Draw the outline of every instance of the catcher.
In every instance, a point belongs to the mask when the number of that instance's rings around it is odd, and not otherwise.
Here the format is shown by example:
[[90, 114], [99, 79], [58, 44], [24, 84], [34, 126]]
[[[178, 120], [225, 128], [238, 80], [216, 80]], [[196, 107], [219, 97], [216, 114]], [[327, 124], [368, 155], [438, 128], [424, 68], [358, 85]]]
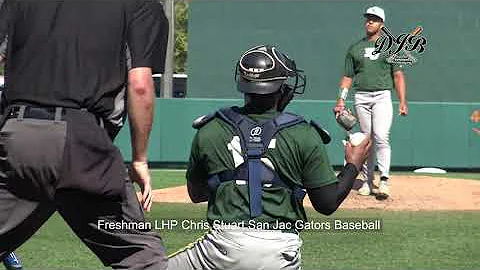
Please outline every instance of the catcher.
[[212, 229], [199, 240], [169, 257], [169, 269], [299, 269], [301, 265], [300, 249], [302, 244], [299, 234], [298, 222], [307, 220], [303, 205], [305, 189], [316, 211], [326, 215], [332, 214], [349, 194], [359, 170], [366, 158], [371, 143], [368, 139], [355, 147], [347, 143], [345, 150], [346, 164], [339, 175], [335, 176], [324, 147], [330, 140], [329, 135], [314, 122], [306, 122], [303, 117], [283, 111], [295, 94], [303, 94], [305, 87], [305, 77], [292, 60], [272, 46], [262, 45], [247, 50], [237, 63], [235, 75], [238, 90], [245, 95], [245, 106], [224, 108], [211, 115], [204, 116], [195, 121], [193, 126], [198, 130], [193, 140], [189, 165], [186, 176], [189, 195], [194, 203], [208, 201], [207, 219]]

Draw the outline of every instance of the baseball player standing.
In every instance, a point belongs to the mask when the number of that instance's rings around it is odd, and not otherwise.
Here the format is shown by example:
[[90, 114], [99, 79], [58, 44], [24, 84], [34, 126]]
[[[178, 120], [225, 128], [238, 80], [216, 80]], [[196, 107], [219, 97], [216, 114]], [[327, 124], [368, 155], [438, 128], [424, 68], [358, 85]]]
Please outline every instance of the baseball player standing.
[[[151, 186], [147, 160], [148, 142], [154, 111], [154, 94], [152, 71], [163, 72], [168, 25], [161, 5], [154, 0], [78, 1], [24, 1], [6, 0], [2, 7], [9, 9], [9, 18], [6, 71], [7, 85], [2, 101], [4, 111], [0, 127], [0, 259], [29, 239], [54, 212], [58, 211], [75, 233], [105, 265], [117, 269], [166, 269], [166, 258], [160, 237], [142, 225], [144, 221], [143, 210], [149, 210], [152, 202]], [[132, 166], [128, 173], [119, 150], [111, 142], [117, 130], [110, 131], [108, 123], [127, 110], [130, 122], [132, 142]], [[132, 180], [140, 185], [142, 193], [141, 206], [138, 202]], [[127, 44], [131, 54], [131, 69], [127, 72], [126, 55]], [[125, 103], [124, 95], [128, 94], [128, 108]]]
[[365, 181], [359, 191], [360, 195], [370, 195], [372, 190], [375, 166], [374, 159], [376, 150], [376, 156], [381, 177], [377, 197], [379, 199], [386, 199], [390, 194], [388, 183], [390, 175], [391, 150], [389, 140], [389, 134], [393, 117], [393, 110], [391, 98], [391, 90], [395, 87], [400, 102], [398, 110], [399, 115], [406, 116], [408, 111], [405, 80], [401, 65], [388, 63], [385, 55], [379, 53], [373, 54], [375, 47], [375, 42], [381, 35], [381, 29], [384, 25], [385, 19], [385, 11], [381, 8], [373, 5], [364, 12], [366, 36], [359, 41], [350, 46], [346, 53], [344, 75], [340, 83], [340, 90], [337, 102], [334, 110], [337, 116], [345, 107], [345, 102], [349, 89], [353, 89], [355, 93], [354, 98], [355, 109], [359, 120], [361, 131], [366, 134], [370, 134], [373, 144], [368, 160], [363, 167], [361, 175]]
[[307, 123], [302, 116], [282, 112], [296, 93], [303, 93], [305, 86], [305, 78], [292, 60], [272, 46], [262, 45], [247, 50], [238, 61], [236, 76], [238, 90], [245, 94], [245, 106], [225, 108], [213, 114], [196, 119], [193, 125], [198, 130], [193, 140], [190, 159], [186, 177], [190, 197], [194, 203], [208, 201], [207, 219], [213, 228], [200, 240], [169, 257], [169, 269], [299, 269], [301, 265], [300, 249], [302, 242], [298, 234], [298, 221], [305, 221], [307, 217], [303, 208], [305, 188], [313, 205], [318, 212], [328, 215], [334, 212], [346, 197], [369, 151], [370, 140], [365, 140], [359, 145], [354, 147], [348, 143], [345, 149], [345, 156], [347, 163], [337, 178], [329, 162], [325, 145], [331, 138], [315, 122]]

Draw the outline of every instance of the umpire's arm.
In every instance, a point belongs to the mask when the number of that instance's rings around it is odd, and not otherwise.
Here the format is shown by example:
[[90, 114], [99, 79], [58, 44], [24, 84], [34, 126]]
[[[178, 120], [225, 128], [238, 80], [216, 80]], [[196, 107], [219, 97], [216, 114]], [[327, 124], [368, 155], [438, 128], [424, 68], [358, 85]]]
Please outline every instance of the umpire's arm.
[[154, 113], [155, 95], [152, 72], [163, 72], [164, 65], [166, 42], [168, 38], [168, 31], [166, 31], [168, 23], [161, 5], [153, 0], [140, 1], [128, 2], [127, 44], [131, 57], [131, 68], [128, 73], [128, 116], [130, 125], [132, 153], [132, 169], [130, 173], [132, 180], [138, 183], [142, 190], [142, 205], [145, 210], [150, 210], [152, 201], [151, 182], [147, 158], [149, 137], [152, 127]]

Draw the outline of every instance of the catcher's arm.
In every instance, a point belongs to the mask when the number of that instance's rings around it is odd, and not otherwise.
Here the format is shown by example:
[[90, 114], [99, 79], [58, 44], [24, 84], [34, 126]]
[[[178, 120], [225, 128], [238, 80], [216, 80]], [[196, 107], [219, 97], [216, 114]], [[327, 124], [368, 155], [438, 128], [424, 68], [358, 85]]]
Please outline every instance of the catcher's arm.
[[352, 146], [349, 142], [345, 147], [345, 158], [347, 163], [337, 177], [339, 181], [328, 185], [317, 188], [307, 188], [307, 192], [310, 200], [315, 210], [320, 213], [327, 215], [329, 215], [336, 211], [341, 204], [348, 195], [360, 170], [362, 165], [366, 159], [370, 150], [371, 144], [371, 140], [365, 140], [357, 146]]
[[205, 156], [200, 153], [199, 138], [199, 132], [197, 132], [194, 137], [192, 143], [191, 151], [189, 159], [188, 166], [186, 173], [187, 183], [187, 187], [188, 193], [192, 202], [197, 203], [201, 202], [208, 201], [209, 190], [208, 187], [208, 169], [204, 166], [205, 162], [201, 157]]

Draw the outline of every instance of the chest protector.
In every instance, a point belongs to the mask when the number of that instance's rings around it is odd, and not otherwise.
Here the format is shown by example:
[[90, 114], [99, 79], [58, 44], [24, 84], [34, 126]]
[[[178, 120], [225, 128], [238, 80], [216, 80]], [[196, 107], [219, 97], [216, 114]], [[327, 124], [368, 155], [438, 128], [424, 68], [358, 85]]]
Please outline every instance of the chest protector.
[[263, 212], [262, 199], [262, 188], [265, 184], [273, 186], [280, 186], [289, 189], [292, 195], [292, 201], [301, 203], [306, 193], [300, 186], [282, 180], [276, 171], [265, 165], [261, 160], [265, 155], [271, 140], [282, 129], [296, 125], [305, 121], [303, 117], [289, 113], [281, 113], [272, 119], [262, 123], [257, 123], [246, 116], [239, 113], [230, 108], [225, 108], [216, 112], [216, 115], [210, 115], [209, 119], [202, 119], [202, 122], [207, 122], [216, 116], [229, 124], [240, 138], [240, 142], [244, 163], [233, 170], [228, 170], [209, 176], [208, 183], [210, 189], [213, 193], [222, 182], [240, 180], [246, 181], [248, 188], [250, 211], [250, 217], [253, 218], [260, 216]]

